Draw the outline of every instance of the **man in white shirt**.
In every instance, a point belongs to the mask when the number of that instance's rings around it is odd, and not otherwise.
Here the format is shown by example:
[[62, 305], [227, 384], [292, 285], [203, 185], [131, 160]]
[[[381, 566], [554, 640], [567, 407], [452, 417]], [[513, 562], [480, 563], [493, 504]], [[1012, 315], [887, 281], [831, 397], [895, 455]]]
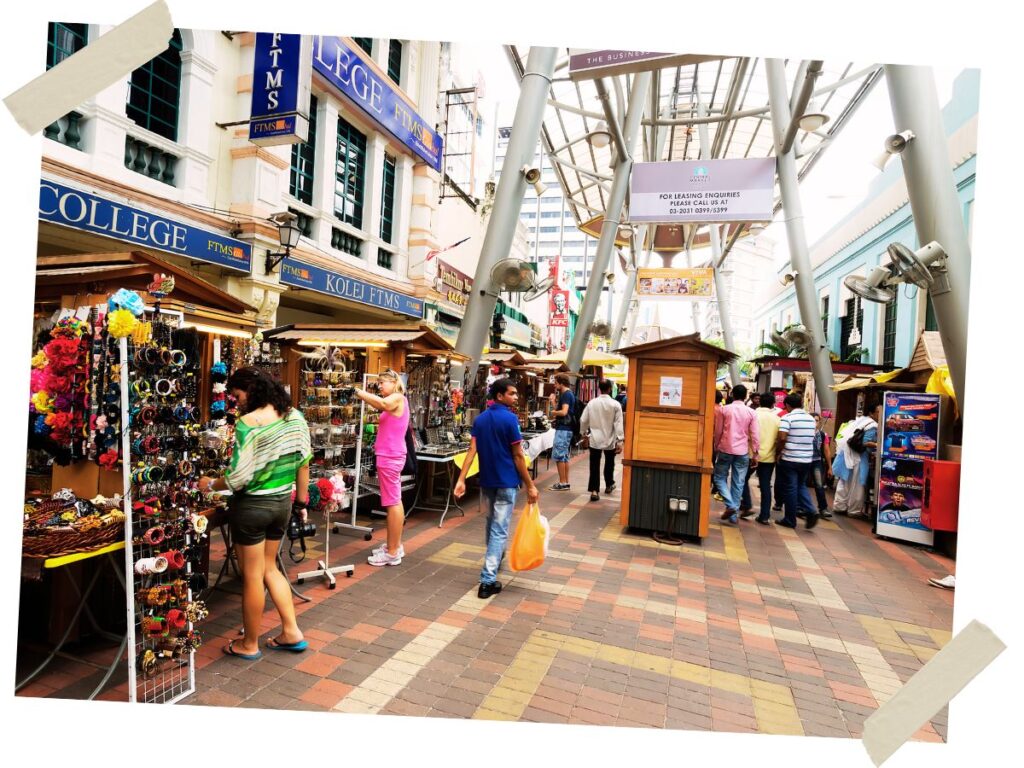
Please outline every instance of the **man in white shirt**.
[[624, 441], [623, 410], [619, 403], [610, 397], [612, 382], [606, 379], [599, 383], [600, 395], [589, 402], [584, 410], [580, 420], [581, 434], [589, 434], [590, 468], [588, 489], [591, 493], [590, 501], [599, 501], [600, 481], [600, 467], [602, 454], [605, 459], [604, 471], [605, 493], [609, 494], [615, 489], [614, 476], [615, 454], [621, 452]]

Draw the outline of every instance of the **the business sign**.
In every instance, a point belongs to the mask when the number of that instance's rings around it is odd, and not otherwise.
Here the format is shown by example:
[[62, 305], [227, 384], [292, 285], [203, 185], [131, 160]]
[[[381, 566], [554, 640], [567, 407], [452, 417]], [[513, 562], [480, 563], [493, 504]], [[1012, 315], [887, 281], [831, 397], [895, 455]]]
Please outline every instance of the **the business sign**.
[[437, 264], [438, 273], [435, 282], [435, 289], [444, 296], [448, 302], [463, 308], [467, 306], [473, 283], [473, 279], [461, 271], [438, 259]]
[[941, 396], [936, 394], [895, 392], [885, 392], [883, 402], [880, 447], [881, 451], [877, 498], [878, 508], [876, 523], [878, 534], [929, 545], [933, 544], [933, 532], [924, 525], [921, 518], [924, 482], [924, 460], [938, 458]]
[[724, 58], [720, 56], [640, 51], [606, 50], [570, 50], [569, 77], [574, 80], [585, 80], [615, 74], [622, 74], [694, 64]]
[[501, 336], [501, 340], [528, 350], [531, 347], [532, 337], [532, 332], [529, 325], [513, 318], [508, 316], [504, 316], [505, 324], [505, 329]]
[[776, 162], [774, 158], [634, 163], [630, 179], [630, 196], [629, 223], [649, 223], [769, 221], [773, 218], [773, 196]]
[[549, 292], [549, 308], [548, 327], [568, 327], [569, 323], [569, 290], [556, 290], [554, 289]]
[[46, 221], [213, 264], [247, 273], [251, 271], [252, 246], [248, 243], [178, 222], [117, 202], [46, 180], [40, 180], [39, 219]]
[[714, 297], [714, 283], [713, 268], [640, 268], [637, 272], [637, 297], [641, 299], [695, 299], [708, 300]]
[[308, 138], [311, 70], [311, 37], [300, 35], [262, 32], [256, 34], [249, 133], [249, 141], [261, 146], [269, 146], [304, 142]]
[[423, 300], [387, 289], [288, 257], [284, 259], [281, 265], [281, 283], [295, 287], [302, 288], [421, 319], [423, 316], [424, 304]]
[[440, 136], [357, 52], [346, 45], [341, 38], [332, 36], [314, 36], [312, 69], [321, 75], [335, 88], [354, 102], [370, 117], [437, 171], [441, 171], [442, 140]]

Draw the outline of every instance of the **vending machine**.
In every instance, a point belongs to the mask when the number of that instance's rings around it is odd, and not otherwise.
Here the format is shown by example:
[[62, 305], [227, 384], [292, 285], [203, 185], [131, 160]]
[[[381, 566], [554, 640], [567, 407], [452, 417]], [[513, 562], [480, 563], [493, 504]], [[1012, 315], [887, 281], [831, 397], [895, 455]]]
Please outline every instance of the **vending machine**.
[[876, 533], [880, 536], [932, 546], [934, 542], [934, 532], [922, 523], [925, 477], [924, 461], [939, 458], [940, 419], [943, 408], [943, 396], [936, 394], [896, 392], [886, 392], [883, 397], [882, 421], [880, 425], [879, 462], [877, 476], [877, 512]]

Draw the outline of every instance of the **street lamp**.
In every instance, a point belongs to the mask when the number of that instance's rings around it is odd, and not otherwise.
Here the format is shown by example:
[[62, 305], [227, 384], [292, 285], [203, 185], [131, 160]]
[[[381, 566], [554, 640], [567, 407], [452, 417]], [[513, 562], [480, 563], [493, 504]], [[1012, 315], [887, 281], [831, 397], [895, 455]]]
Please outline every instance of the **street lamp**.
[[298, 245], [302, 233], [297, 224], [297, 215], [288, 210], [271, 216], [271, 221], [277, 224], [280, 244], [285, 252], [272, 253], [268, 251], [265, 263], [265, 272], [269, 275], [284, 259], [290, 255], [290, 250]]
[[611, 140], [612, 136], [607, 126], [606, 122], [602, 120], [597, 123], [594, 130], [586, 135], [586, 140], [590, 143], [592, 147], [599, 149], [607, 147]]

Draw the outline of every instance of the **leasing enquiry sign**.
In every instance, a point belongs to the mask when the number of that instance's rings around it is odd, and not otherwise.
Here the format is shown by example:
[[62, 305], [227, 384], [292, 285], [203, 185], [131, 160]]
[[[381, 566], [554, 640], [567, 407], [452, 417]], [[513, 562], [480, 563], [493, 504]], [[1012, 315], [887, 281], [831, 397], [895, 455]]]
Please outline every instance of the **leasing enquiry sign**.
[[313, 70], [321, 75], [335, 88], [358, 105], [370, 117], [437, 171], [441, 170], [442, 139], [375, 70], [337, 36], [313, 36]]
[[644, 163], [634, 163], [630, 180], [630, 196], [629, 219], [630, 223], [650, 223], [768, 221], [772, 220], [773, 194], [776, 162], [774, 158], [730, 159]]

